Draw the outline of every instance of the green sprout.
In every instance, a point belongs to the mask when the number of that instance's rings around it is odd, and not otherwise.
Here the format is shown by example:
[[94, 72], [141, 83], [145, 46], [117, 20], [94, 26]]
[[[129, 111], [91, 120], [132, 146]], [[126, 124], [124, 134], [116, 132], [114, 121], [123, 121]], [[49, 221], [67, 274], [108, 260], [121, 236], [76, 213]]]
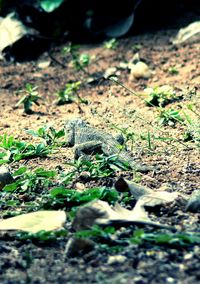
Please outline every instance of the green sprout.
[[67, 83], [64, 90], [59, 91], [57, 94], [58, 98], [57, 105], [62, 105], [71, 103], [76, 101], [76, 97], [77, 98], [79, 103], [82, 103], [87, 104], [88, 102], [82, 98], [80, 96], [78, 93], [80, 85], [81, 85], [81, 81], [76, 81], [78, 82]]
[[108, 40], [110, 41], [105, 41], [104, 44], [104, 48], [109, 49], [116, 49], [118, 45], [118, 44], [117, 40], [114, 38], [112, 39]]
[[24, 108], [24, 112], [27, 114], [31, 114], [33, 113], [32, 106], [34, 104], [38, 106], [40, 105], [38, 101], [42, 99], [38, 94], [37, 88], [39, 87], [35, 86], [35, 87], [30, 84], [26, 84], [25, 89], [23, 90], [21, 90], [17, 93], [25, 93], [25, 95], [19, 100], [15, 106], [17, 107], [21, 104], [23, 104]]
[[165, 125], [174, 126], [177, 122], [182, 123], [184, 120], [181, 116], [179, 112], [180, 111], [175, 110], [171, 108], [167, 110], [164, 109], [160, 109], [160, 113], [158, 117], [158, 123], [161, 125]]
[[148, 96], [146, 100], [145, 98], [145, 103], [149, 106], [158, 106], [162, 107], [166, 105], [171, 102], [171, 101], [176, 99], [176, 95], [174, 91], [171, 87], [167, 85], [163, 85], [163, 86], [152, 88], [154, 89], [150, 88], [145, 89], [145, 94], [146, 92]]

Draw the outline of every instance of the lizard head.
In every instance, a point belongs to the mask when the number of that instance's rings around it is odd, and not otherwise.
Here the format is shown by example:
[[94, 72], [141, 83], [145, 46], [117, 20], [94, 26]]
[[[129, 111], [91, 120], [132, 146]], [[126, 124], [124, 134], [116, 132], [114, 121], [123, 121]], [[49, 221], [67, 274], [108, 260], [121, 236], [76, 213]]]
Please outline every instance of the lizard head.
[[84, 127], [87, 126], [87, 123], [80, 118], [73, 118], [75, 119], [71, 119], [67, 121], [66, 120], [65, 128], [65, 132], [67, 143], [70, 146], [74, 146], [75, 142], [75, 134], [77, 130], [79, 130]]

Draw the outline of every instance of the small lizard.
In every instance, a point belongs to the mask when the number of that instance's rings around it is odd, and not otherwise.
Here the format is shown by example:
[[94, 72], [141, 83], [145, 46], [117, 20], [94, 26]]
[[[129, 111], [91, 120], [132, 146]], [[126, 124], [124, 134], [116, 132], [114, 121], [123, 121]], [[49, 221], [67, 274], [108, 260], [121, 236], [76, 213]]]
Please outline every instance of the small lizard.
[[77, 118], [66, 121], [65, 128], [66, 141], [68, 146], [75, 146], [75, 160], [82, 156], [89, 155], [102, 152], [107, 156], [116, 155], [118, 161], [123, 164], [127, 164], [131, 169], [142, 172], [146, 172], [152, 169], [144, 165], [140, 165], [135, 162], [133, 158], [123, 145], [124, 140], [122, 135], [114, 137], [110, 134], [104, 132], [93, 127], [81, 119], [80, 118]]

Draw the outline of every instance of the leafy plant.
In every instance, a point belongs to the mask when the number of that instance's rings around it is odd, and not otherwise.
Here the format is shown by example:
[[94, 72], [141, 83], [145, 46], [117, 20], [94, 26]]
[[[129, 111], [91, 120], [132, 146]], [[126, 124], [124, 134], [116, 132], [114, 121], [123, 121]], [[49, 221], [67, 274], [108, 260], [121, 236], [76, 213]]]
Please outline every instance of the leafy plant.
[[96, 154], [93, 160], [88, 160], [84, 159], [81, 157], [74, 163], [70, 163], [70, 165], [74, 166], [77, 170], [79, 172], [89, 172], [91, 178], [97, 178], [106, 177], [110, 176], [114, 174], [116, 170], [122, 169], [126, 170], [129, 168], [128, 164], [119, 162], [117, 158], [117, 155], [106, 156], [102, 154]]
[[45, 208], [53, 207], [56, 208], [61, 208], [65, 207], [68, 209], [74, 206], [79, 206], [88, 202], [92, 201], [96, 199], [99, 199], [107, 201], [111, 203], [116, 201], [118, 198], [118, 193], [113, 189], [103, 187], [97, 188], [91, 188], [86, 190], [82, 192], [72, 189], [68, 189], [64, 187], [55, 187], [57, 188], [53, 188], [50, 192], [50, 195], [48, 196], [47, 201], [44, 205]]
[[40, 128], [36, 131], [32, 130], [26, 130], [26, 132], [34, 137], [38, 137], [44, 139], [45, 143], [50, 146], [59, 146], [64, 144], [66, 142], [59, 143], [60, 138], [64, 137], [65, 135], [64, 129], [62, 129], [58, 131], [56, 131], [56, 129], [49, 125], [47, 125]]
[[64, 53], [71, 56], [72, 60], [71, 62], [73, 66], [76, 70], [80, 70], [89, 75], [88, 68], [86, 71], [86, 66], [87, 68], [91, 61], [91, 58], [89, 54], [79, 54], [79, 52], [78, 51], [80, 46], [78, 45], [69, 44], [68, 46], [63, 49]]
[[81, 84], [81, 82], [79, 81], [75, 82], [74, 82], [66, 84], [66, 86], [64, 90], [58, 92], [57, 94], [58, 98], [57, 105], [61, 105], [71, 103], [75, 101], [77, 98], [79, 103], [83, 103], [87, 104], [88, 103], [87, 100], [82, 99], [78, 93], [79, 88]]
[[3, 150], [3, 151], [0, 155], [0, 164], [13, 162], [18, 161], [24, 159], [39, 157], [46, 157], [51, 151], [51, 149], [43, 143], [35, 144], [30, 144], [24, 141], [21, 141], [15, 140], [13, 136], [9, 136], [5, 134], [2, 136], [0, 136], [0, 146]]
[[26, 84], [25, 89], [18, 92], [19, 93], [25, 93], [25, 95], [19, 100], [15, 106], [17, 107], [21, 104], [23, 104], [24, 108], [24, 112], [28, 114], [32, 114], [33, 113], [32, 108], [31, 110], [33, 104], [37, 105], [38, 106], [40, 105], [38, 101], [42, 99], [38, 94], [37, 88], [39, 88], [35, 86], [34, 88], [31, 84]]
[[20, 168], [14, 172], [13, 177], [17, 178], [15, 182], [7, 185], [3, 188], [3, 191], [8, 192], [24, 192], [29, 191], [30, 193], [35, 191], [37, 190], [38, 191], [49, 188], [49, 186], [53, 184], [53, 180], [57, 174], [56, 171], [52, 171], [44, 170], [43, 168], [39, 168], [34, 171], [29, 171], [26, 167], [22, 167]]
[[160, 109], [160, 112], [158, 118], [158, 123], [161, 125], [165, 125], [174, 126], [177, 122], [182, 123], [184, 120], [181, 116], [179, 112], [180, 111], [175, 110], [171, 108], [167, 110], [163, 109]]
[[110, 39], [109, 41], [105, 41], [104, 43], [104, 47], [107, 49], [116, 49], [118, 45], [118, 43], [116, 39], [114, 38]]
[[164, 86], [152, 88], [149, 88], [145, 89], [145, 94], [146, 92], [148, 96], [147, 99], [145, 99], [146, 104], [149, 106], [159, 106], [161, 107], [166, 105], [173, 100], [177, 99], [176, 98], [176, 95], [174, 91], [170, 86], [166, 85], [164, 85]]

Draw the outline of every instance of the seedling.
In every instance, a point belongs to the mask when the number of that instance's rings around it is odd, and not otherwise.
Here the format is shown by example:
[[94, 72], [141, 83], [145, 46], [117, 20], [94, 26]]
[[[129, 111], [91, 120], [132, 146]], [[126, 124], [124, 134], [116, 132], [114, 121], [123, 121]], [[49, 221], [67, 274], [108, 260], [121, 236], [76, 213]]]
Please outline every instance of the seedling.
[[105, 41], [104, 44], [104, 48], [109, 49], [116, 49], [118, 45], [118, 44], [117, 40], [114, 38], [112, 39], [108, 40], [110, 41]]
[[142, 45], [140, 44], [136, 44], [132, 46], [132, 49], [134, 53], [138, 52], [142, 47]]
[[164, 86], [152, 88], [149, 88], [145, 89], [145, 94], [146, 92], [148, 96], [147, 99], [145, 99], [146, 104], [149, 106], [158, 106], [162, 107], [166, 105], [172, 101], [176, 99], [176, 95], [174, 91], [170, 86], [164, 85]]
[[179, 72], [175, 66], [171, 67], [168, 69], [168, 72], [172, 75], [177, 75]]
[[81, 103], [87, 104], [88, 102], [82, 98], [80, 96], [78, 93], [81, 82], [79, 81], [75, 82], [74, 82], [66, 84], [66, 86], [64, 90], [58, 92], [57, 94], [58, 98], [57, 105], [62, 105], [71, 103], [76, 101], [77, 98], [78, 100], [78, 102]]
[[196, 111], [192, 105], [188, 105], [188, 109], [192, 111], [195, 115], [196, 113], [197, 118], [192, 120], [190, 116], [185, 112], [183, 112], [184, 115], [186, 120], [187, 128], [187, 129], [184, 134], [184, 141], [193, 141], [199, 145], [200, 145], [200, 119], [199, 115]]
[[38, 94], [37, 88], [39, 88], [35, 86], [35, 87], [30, 84], [26, 84], [25, 89], [23, 90], [21, 90], [17, 93], [25, 93], [25, 95], [19, 100], [15, 106], [17, 107], [21, 104], [23, 104], [24, 108], [24, 112], [27, 114], [31, 114], [33, 113], [32, 106], [34, 104], [38, 106], [40, 105], [38, 101], [42, 99]]
[[86, 69], [90, 63], [91, 62], [91, 58], [89, 54], [79, 54], [79, 52], [78, 51], [80, 46], [79, 45], [75, 45], [69, 44], [68, 46], [63, 49], [64, 53], [69, 54], [71, 56], [72, 60], [71, 62], [73, 66], [76, 70], [80, 70], [89, 75], [89, 73], [88, 68], [86, 71], [85, 67]]
[[179, 112], [180, 111], [175, 110], [171, 108], [167, 110], [161, 108], [160, 111], [160, 113], [158, 117], [158, 123], [161, 125], [165, 125], [174, 126], [177, 122], [182, 123], [183, 123], [184, 120], [181, 116]]
[[61, 146], [66, 142], [59, 142], [60, 138], [64, 137], [65, 135], [64, 129], [62, 129], [58, 131], [56, 129], [49, 125], [47, 125], [40, 128], [36, 131], [32, 130], [27, 130], [26, 132], [34, 137], [38, 137], [43, 139], [45, 141], [46, 145], [53, 146]]

